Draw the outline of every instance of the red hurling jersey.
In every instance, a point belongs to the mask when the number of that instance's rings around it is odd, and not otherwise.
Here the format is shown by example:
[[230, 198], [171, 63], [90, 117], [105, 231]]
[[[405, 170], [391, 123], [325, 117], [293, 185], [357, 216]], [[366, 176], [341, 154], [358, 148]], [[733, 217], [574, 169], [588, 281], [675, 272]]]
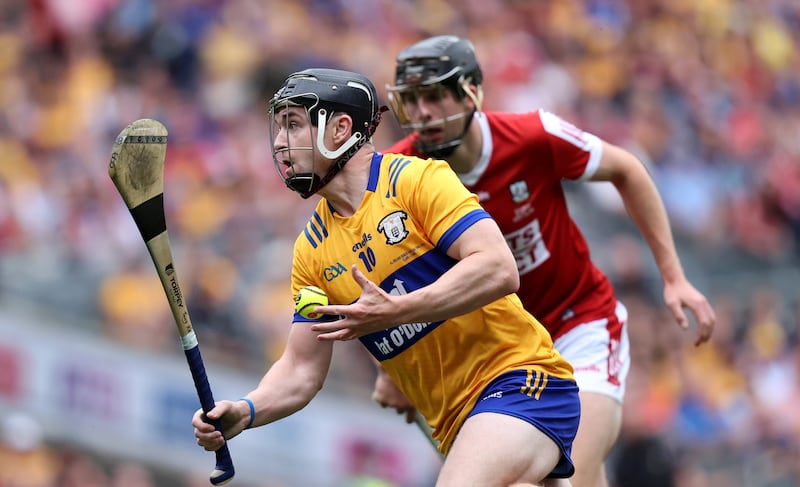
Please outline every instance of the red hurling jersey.
[[[578, 324], [614, 315], [616, 300], [612, 286], [605, 275], [592, 263], [588, 246], [580, 230], [570, 216], [562, 183], [563, 179], [582, 181], [590, 178], [596, 170], [602, 154], [602, 143], [598, 137], [582, 131], [551, 113], [542, 110], [528, 113], [476, 113], [473, 123], [480, 123], [483, 134], [482, 156], [472, 172], [458, 175], [463, 183], [478, 196], [481, 204], [497, 222], [516, 258], [521, 280], [518, 294], [526, 308], [545, 325], [555, 340]], [[412, 144], [417, 135], [412, 134], [385, 151], [421, 156]]]

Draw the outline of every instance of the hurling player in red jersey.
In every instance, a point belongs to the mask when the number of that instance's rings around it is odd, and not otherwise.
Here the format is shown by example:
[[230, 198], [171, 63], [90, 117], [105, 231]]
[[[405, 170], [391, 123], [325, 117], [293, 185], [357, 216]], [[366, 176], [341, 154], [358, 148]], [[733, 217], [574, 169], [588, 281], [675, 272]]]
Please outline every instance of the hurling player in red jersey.
[[[388, 88], [390, 101], [400, 124], [409, 135], [384, 152], [400, 153], [446, 160], [499, 225], [517, 261], [521, 282], [518, 294], [526, 308], [548, 328], [557, 349], [572, 363], [580, 390], [582, 416], [572, 455], [577, 470], [571, 480], [575, 487], [607, 487], [604, 462], [619, 436], [626, 377], [630, 363], [626, 325], [628, 312], [617, 299], [609, 279], [593, 264], [585, 238], [569, 214], [561, 181], [610, 181], [616, 187], [630, 216], [650, 248], [662, 277], [664, 301], [681, 328], [689, 328], [684, 307], [694, 314], [698, 327], [696, 346], [710, 339], [716, 316], [707, 299], [686, 278], [674, 244], [666, 212], [655, 185], [643, 164], [631, 153], [579, 129], [551, 113], [541, 110], [524, 113], [481, 112], [482, 74], [470, 41], [454, 36], [434, 36], [405, 48], [397, 57], [395, 85]], [[394, 387], [384, 373], [379, 373], [373, 397], [377, 402], [412, 417], [413, 407]]]

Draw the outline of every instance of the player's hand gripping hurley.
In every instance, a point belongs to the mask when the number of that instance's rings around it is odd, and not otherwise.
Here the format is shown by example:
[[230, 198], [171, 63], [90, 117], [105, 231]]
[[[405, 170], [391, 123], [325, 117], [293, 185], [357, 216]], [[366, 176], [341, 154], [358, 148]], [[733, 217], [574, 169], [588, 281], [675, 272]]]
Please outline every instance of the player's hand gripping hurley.
[[[139, 119], [122, 130], [113, 146], [108, 170], [111, 178], [131, 213], [153, 260], [181, 338], [182, 344], [203, 411], [208, 412], [216, 405], [207, 377], [196, 336], [191, 323], [186, 302], [182, 294], [175, 271], [166, 225], [163, 201], [164, 178], [164, 166], [167, 138], [167, 131], [163, 124], [153, 119]], [[228, 448], [225, 443], [216, 453], [216, 466], [210, 477], [210, 482], [215, 485], [223, 485], [234, 477], [234, 469]], [[218, 422], [215, 427], [221, 431]]]

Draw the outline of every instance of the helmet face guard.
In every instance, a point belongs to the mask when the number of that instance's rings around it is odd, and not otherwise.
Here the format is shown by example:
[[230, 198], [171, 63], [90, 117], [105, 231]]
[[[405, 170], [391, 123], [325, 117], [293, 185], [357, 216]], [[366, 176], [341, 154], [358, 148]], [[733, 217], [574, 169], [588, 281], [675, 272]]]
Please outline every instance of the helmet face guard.
[[[313, 138], [313, 127], [309, 113], [312, 108], [306, 107], [304, 103], [299, 102], [303, 100], [292, 101], [290, 97], [280, 103], [272, 103], [269, 112], [270, 138], [274, 167], [287, 187], [298, 193], [305, 199], [314, 194], [319, 188], [320, 176], [316, 174], [317, 163]], [[286, 147], [281, 149], [275, 149], [275, 140], [280, 130], [289, 130], [292, 114], [289, 107], [303, 107], [308, 122], [309, 139], [312, 145], [292, 147], [292, 136], [286, 135]], [[299, 151], [311, 152], [311, 172], [296, 172], [293, 165], [294, 155]], [[282, 161], [289, 166], [284, 168]], [[317, 133], [324, 133], [324, 125], [322, 130]], [[314, 102], [310, 105], [315, 106], [317, 102]]]
[[[289, 76], [270, 102], [269, 111], [271, 142], [274, 164], [281, 178], [290, 189], [297, 192], [304, 198], [308, 198], [328, 183], [344, 166], [363, 144], [369, 140], [380, 122], [382, 112], [387, 109], [378, 105], [377, 92], [369, 79], [359, 74], [346, 71], [319, 68], [300, 71]], [[305, 147], [292, 147], [287, 133], [287, 148], [275, 150], [275, 139], [280, 130], [289, 128], [290, 111], [286, 108], [304, 106], [312, 136], [314, 127], [318, 127], [316, 138], [311, 137], [312, 145]], [[329, 150], [324, 141], [326, 126], [336, 113], [347, 113], [353, 121], [352, 135], [343, 145]], [[283, 161], [288, 161], [291, 167], [291, 151], [312, 150], [312, 172], [286, 174], [278, 155], [288, 155]], [[317, 166], [313, 156], [317, 150], [326, 159], [335, 161], [322, 177], [315, 172]]]
[[438, 129], [448, 133], [454, 133], [449, 127], [454, 126], [458, 129], [457, 135], [445, 140], [435, 143], [427, 142], [421, 137], [417, 138], [414, 143], [418, 150], [431, 157], [442, 158], [449, 156], [460, 144], [469, 127], [475, 112], [480, 109], [480, 95], [473, 95], [469, 88], [469, 80], [462, 80], [464, 90], [475, 103], [476, 108], [471, 110], [465, 109], [457, 113], [428, 121], [414, 121], [409, 112], [409, 107], [417, 104], [419, 99], [440, 100], [454, 91], [443, 83], [439, 83], [426, 86], [412, 86], [402, 89], [388, 88], [389, 101], [398, 122], [407, 135], [415, 133], [421, 134], [430, 129]]
[[[398, 55], [396, 62], [395, 86], [386, 86], [390, 102], [399, 124], [408, 133], [420, 132], [425, 129], [435, 127], [444, 129], [450, 124], [464, 123], [458, 135], [447, 140], [436, 143], [427, 143], [418, 139], [415, 143], [418, 149], [425, 154], [437, 157], [445, 157], [451, 154], [460, 143], [468, 129], [475, 111], [480, 110], [482, 99], [482, 73], [478, 64], [472, 44], [467, 40], [452, 36], [435, 36], [417, 43], [407, 48]], [[447, 91], [451, 92], [458, 101], [470, 96], [475, 105], [475, 109], [444, 117], [438, 120], [424, 123], [414, 122], [408, 111], [409, 105], [416, 104], [421, 97], [431, 97], [437, 101], [447, 95]], [[471, 85], [477, 87], [476, 94], [470, 89]]]

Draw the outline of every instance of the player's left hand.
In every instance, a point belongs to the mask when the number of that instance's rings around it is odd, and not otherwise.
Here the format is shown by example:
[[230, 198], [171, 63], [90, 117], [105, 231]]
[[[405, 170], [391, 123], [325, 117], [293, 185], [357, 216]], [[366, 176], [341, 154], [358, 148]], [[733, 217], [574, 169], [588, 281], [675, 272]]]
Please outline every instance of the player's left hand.
[[361, 295], [357, 301], [348, 305], [335, 305], [319, 306], [315, 308], [315, 312], [330, 315], [339, 315], [341, 319], [331, 322], [316, 323], [311, 326], [311, 330], [319, 333], [317, 340], [351, 340], [378, 331], [388, 328], [396, 323], [391, 318], [396, 310], [391, 296], [370, 280], [354, 264], [351, 268], [351, 276], [361, 288]]
[[689, 323], [683, 308], [690, 309], [696, 319], [698, 328], [697, 337], [694, 343], [697, 346], [709, 340], [712, 334], [716, 321], [715, 313], [706, 297], [685, 279], [674, 283], [665, 283], [664, 290], [664, 298], [666, 305], [672, 313], [681, 329], [689, 329]]
[[417, 411], [414, 406], [398, 387], [387, 373], [380, 366], [379, 368], [372, 395], [372, 399], [383, 408], [389, 407], [394, 409], [399, 415], [404, 415], [407, 423], [410, 424], [414, 422]]

